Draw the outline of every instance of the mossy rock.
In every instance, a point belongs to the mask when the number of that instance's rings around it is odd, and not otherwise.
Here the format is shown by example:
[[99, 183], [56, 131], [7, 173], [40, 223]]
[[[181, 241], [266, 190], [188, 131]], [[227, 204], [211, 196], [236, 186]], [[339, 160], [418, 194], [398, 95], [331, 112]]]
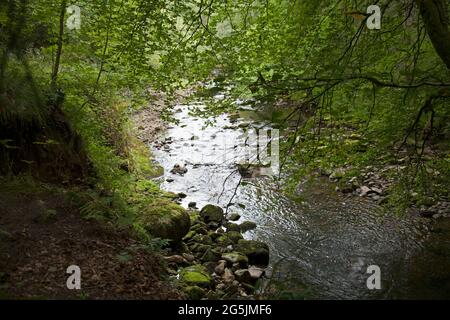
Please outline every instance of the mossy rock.
[[218, 261], [221, 257], [222, 254], [221, 253], [218, 249], [207, 249], [201, 258], [201, 261], [206, 262], [211, 262]]
[[204, 266], [198, 264], [182, 269], [180, 273], [180, 279], [184, 282], [189, 285], [198, 286], [204, 288], [209, 287], [211, 284], [212, 279], [207, 270]]
[[187, 296], [189, 300], [198, 300], [202, 299], [205, 295], [206, 294], [205, 290], [197, 286], [188, 286], [184, 288], [183, 287], [183, 292], [186, 293]]
[[222, 259], [228, 262], [229, 265], [232, 265], [236, 263], [239, 263], [240, 267], [244, 267], [244, 268], [248, 266], [249, 259], [244, 255], [238, 252], [232, 252], [228, 253], [225, 253], [222, 255]]
[[227, 231], [229, 232], [233, 231], [238, 232], [240, 232], [241, 228], [240, 229], [240, 225], [233, 223], [227, 223], [226, 226]]
[[197, 234], [195, 230], [191, 230], [186, 234], [187, 235], [183, 237], [183, 241], [188, 241], [194, 238], [194, 236], [198, 235]]
[[200, 215], [198, 211], [191, 211], [189, 214], [191, 222], [191, 225], [193, 225], [197, 223], [199, 221]]
[[227, 232], [226, 235], [233, 243], [237, 243], [239, 240], [243, 239], [243, 238], [242, 234], [236, 231], [229, 231], [231, 232]]
[[162, 199], [149, 205], [143, 210], [138, 218], [138, 221], [152, 236], [170, 240], [177, 243], [189, 232], [190, 226], [190, 219], [186, 210], [177, 204], [170, 201]]
[[231, 213], [228, 218], [231, 221], [236, 221], [240, 219], [242, 217], [237, 213]]
[[215, 232], [210, 231], [208, 234], [209, 237], [214, 241], [221, 236], [222, 236], [222, 234]]
[[202, 253], [207, 251], [209, 249], [213, 248], [212, 245], [202, 244], [198, 244], [198, 245], [195, 251], [198, 252], [202, 252]]
[[233, 241], [229, 238], [227, 234], [223, 234], [216, 239], [216, 243], [221, 246], [225, 247], [229, 245], [233, 244]]
[[257, 241], [252, 240], [248, 240], [240, 239], [235, 250], [247, 256], [250, 264], [256, 265], [267, 266], [269, 262], [269, 247], [265, 243]]
[[244, 221], [239, 225], [241, 233], [242, 232], [246, 232], [255, 229], [257, 227], [256, 223], [255, 223], [251, 221]]
[[219, 207], [214, 205], [208, 204], [202, 208], [200, 212], [200, 216], [206, 223], [213, 222], [222, 222], [224, 215], [223, 209]]

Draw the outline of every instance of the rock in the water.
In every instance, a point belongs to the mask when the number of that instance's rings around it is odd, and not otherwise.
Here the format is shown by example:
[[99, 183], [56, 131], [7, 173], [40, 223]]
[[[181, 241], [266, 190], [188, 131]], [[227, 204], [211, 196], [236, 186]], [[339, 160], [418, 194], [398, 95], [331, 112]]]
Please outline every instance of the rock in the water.
[[195, 265], [188, 267], [181, 270], [180, 275], [180, 279], [184, 282], [190, 285], [195, 285], [201, 287], [209, 287], [211, 283], [212, 280], [209, 274], [207, 269], [204, 266], [200, 265]]
[[235, 221], [239, 220], [241, 216], [237, 213], [231, 213], [228, 218], [231, 221]]
[[243, 240], [239, 240], [237, 246], [235, 250], [247, 256], [250, 264], [258, 265], [267, 266], [269, 262], [269, 247], [265, 243], [257, 241], [251, 240], [247, 240], [241, 239]]
[[255, 229], [257, 227], [256, 223], [249, 221], [244, 221], [239, 225], [240, 229], [240, 231], [244, 233], [244, 232]]
[[189, 232], [190, 226], [190, 218], [186, 210], [177, 204], [167, 200], [162, 200], [147, 206], [141, 213], [138, 218], [138, 221], [152, 236], [170, 240], [176, 243], [180, 241]]
[[223, 221], [224, 215], [223, 209], [219, 207], [214, 205], [208, 204], [202, 208], [200, 212], [200, 216], [206, 223], [213, 222], [217, 222], [219, 223]]
[[188, 172], [187, 168], [179, 164], [175, 164], [173, 168], [170, 172], [174, 174], [183, 175]]
[[233, 243], [237, 243], [240, 239], [243, 239], [243, 237], [241, 233], [234, 231], [230, 231], [226, 233], [226, 235]]
[[222, 255], [222, 259], [223, 259], [229, 263], [231, 265], [238, 263], [240, 267], [244, 267], [243, 268], [247, 267], [249, 261], [247, 257], [244, 255], [240, 253], [236, 252], [231, 252], [229, 253], [225, 253]]
[[230, 232], [232, 231], [239, 232], [241, 231], [240, 225], [233, 223], [227, 223], [226, 226], [227, 231]]
[[196, 207], [196, 202], [189, 202], [188, 207], [191, 208], [195, 209]]

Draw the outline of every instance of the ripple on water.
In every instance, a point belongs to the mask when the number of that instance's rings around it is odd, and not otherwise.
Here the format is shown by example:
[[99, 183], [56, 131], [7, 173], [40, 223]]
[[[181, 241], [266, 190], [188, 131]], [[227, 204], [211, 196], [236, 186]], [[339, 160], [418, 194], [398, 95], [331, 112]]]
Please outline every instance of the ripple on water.
[[[311, 288], [316, 298], [342, 298], [349, 299], [450, 297], [449, 259], [450, 245], [450, 226], [446, 226], [441, 234], [429, 236], [419, 224], [408, 218], [399, 218], [383, 213], [370, 202], [337, 194], [320, 184], [311, 187], [302, 194], [305, 203], [299, 204], [281, 195], [276, 189], [276, 185], [267, 178], [261, 178], [242, 185], [238, 188], [233, 202], [245, 205], [245, 209], [235, 205], [229, 209], [242, 215], [241, 220], [250, 220], [258, 223], [258, 228], [245, 234], [245, 238], [253, 238], [266, 242], [271, 250], [271, 261], [275, 278], [282, 279], [288, 290], [304, 285]], [[180, 106], [181, 111], [174, 115], [181, 123], [166, 132], [166, 136], [173, 138], [169, 150], [154, 150], [155, 158], [165, 169], [165, 178], [173, 178], [173, 182], [162, 182], [162, 188], [174, 192], [182, 192], [188, 195], [183, 201], [183, 206], [194, 200], [199, 208], [208, 203], [216, 203], [225, 207], [235, 191], [239, 178], [234, 165], [244, 154], [234, 143], [243, 133], [243, 129], [237, 127], [239, 122], [232, 124], [226, 115], [218, 116], [214, 125], [206, 126], [208, 119], [197, 119], [189, 114], [189, 106]], [[380, 266], [382, 275], [382, 290], [368, 290], [366, 284], [368, 266], [374, 264]], [[185, 164], [189, 171], [182, 177], [170, 174], [170, 170], [175, 163]], [[225, 129], [234, 125], [236, 129]]]

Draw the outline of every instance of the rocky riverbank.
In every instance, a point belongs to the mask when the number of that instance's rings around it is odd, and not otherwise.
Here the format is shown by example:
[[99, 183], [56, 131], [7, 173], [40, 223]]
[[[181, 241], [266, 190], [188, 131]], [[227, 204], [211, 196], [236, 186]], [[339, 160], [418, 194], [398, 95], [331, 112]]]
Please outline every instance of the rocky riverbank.
[[236, 214], [230, 214], [226, 216], [222, 208], [214, 205], [207, 205], [199, 211], [189, 210], [191, 226], [189, 231], [165, 259], [168, 264], [169, 273], [180, 280], [183, 290], [190, 299], [231, 299], [242, 298], [251, 299], [255, 293], [255, 288], [260, 280], [264, 277], [266, 268], [269, 262], [269, 249], [267, 245], [261, 242], [250, 240], [245, 240], [242, 233], [256, 227], [252, 222], [243, 222], [239, 224], [232, 222], [240, 217]]
[[[366, 166], [360, 171], [358, 175], [348, 175], [346, 168], [341, 168], [331, 172], [321, 172], [321, 174], [327, 176], [332, 182], [336, 183], [336, 191], [367, 199], [377, 203], [382, 206], [387, 204], [394, 193], [395, 178], [403, 174], [402, 170], [407, 170], [405, 159], [401, 159], [395, 164], [381, 164], [378, 166]], [[408, 198], [409, 204], [408, 211], [412, 214], [427, 218], [439, 219], [444, 218], [450, 218], [450, 202], [447, 197], [438, 197], [436, 196], [424, 198], [420, 196], [418, 192], [410, 190], [408, 195], [404, 196]], [[432, 172], [430, 174], [439, 175], [439, 172]]]

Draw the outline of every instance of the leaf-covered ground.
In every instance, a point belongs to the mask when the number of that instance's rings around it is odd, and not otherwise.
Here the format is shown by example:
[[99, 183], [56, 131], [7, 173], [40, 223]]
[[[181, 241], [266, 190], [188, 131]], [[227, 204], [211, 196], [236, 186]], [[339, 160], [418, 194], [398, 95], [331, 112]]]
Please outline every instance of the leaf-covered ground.
[[[139, 245], [138, 241], [134, 240], [126, 230], [121, 231], [107, 224], [83, 219], [77, 208], [68, 201], [64, 195], [56, 195], [49, 192], [35, 194], [27, 193], [6, 193], [0, 193], [0, 293], [3, 298], [74, 299], [176, 299], [184, 297], [169, 282], [159, 257]], [[69, 265], [78, 265], [81, 269], [81, 290], [68, 290], [66, 286], [67, 277], [71, 276], [65, 272]]]

